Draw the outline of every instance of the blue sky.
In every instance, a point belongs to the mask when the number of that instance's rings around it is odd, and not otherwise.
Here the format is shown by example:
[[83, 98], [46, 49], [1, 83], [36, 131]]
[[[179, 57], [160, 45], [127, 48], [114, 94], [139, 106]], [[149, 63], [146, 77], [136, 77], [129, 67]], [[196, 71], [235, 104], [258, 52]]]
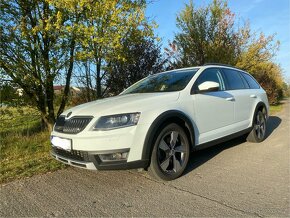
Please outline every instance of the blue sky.
[[[245, 21], [249, 20], [253, 30], [263, 32], [267, 35], [276, 34], [275, 39], [280, 41], [280, 48], [275, 61], [281, 65], [287, 81], [290, 81], [290, 0], [228, 0], [228, 4], [231, 9], [241, 21]], [[176, 15], [184, 8], [184, 4], [189, 2], [189, 0], [154, 0], [147, 7], [146, 15], [154, 19], [159, 26], [156, 31], [157, 35], [162, 38], [163, 45], [167, 45], [168, 40], [172, 40], [175, 34], [178, 30], [176, 27]], [[194, 4], [198, 6], [208, 4], [212, 0], [193, 0]]]

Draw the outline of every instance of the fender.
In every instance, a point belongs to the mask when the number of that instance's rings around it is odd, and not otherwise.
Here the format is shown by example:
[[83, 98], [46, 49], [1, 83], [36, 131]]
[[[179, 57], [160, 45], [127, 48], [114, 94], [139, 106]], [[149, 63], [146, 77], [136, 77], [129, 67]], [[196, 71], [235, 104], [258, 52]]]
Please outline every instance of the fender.
[[268, 120], [269, 112], [268, 113], [267, 108], [264, 102], [258, 102], [255, 108], [255, 110], [252, 116], [252, 125], [251, 126], [253, 127], [255, 116], [259, 108], [263, 107], [265, 109], [266, 113], [265, 117], [267, 121]]
[[153, 148], [156, 135], [162, 126], [163, 125], [167, 124], [168, 121], [174, 122], [174, 119], [184, 122], [182, 127], [186, 127], [190, 136], [189, 140], [193, 149], [194, 143], [195, 145], [194, 136], [195, 136], [194, 132], [194, 128], [192, 123], [188, 117], [187, 115], [180, 111], [176, 110], [170, 110], [165, 112], [164, 112], [157, 117], [153, 122], [150, 127], [146, 135], [143, 147], [142, 156], [142, 160], [147, 160], [150, 162], [147, 164], [150, 164], [151, 155]]

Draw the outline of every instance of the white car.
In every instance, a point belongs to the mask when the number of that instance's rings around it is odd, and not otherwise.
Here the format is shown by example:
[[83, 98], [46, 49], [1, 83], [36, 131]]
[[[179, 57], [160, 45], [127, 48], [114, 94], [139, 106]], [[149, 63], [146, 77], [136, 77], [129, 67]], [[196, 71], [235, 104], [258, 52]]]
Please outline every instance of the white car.
[[252, 142], [260, 142], [264, 140], [266, 133], [266, 123], [268, 116], [269, 106], [266, 93], [250, 74], [232, 67], [214, 64], [197, 67], [179, 69], [151, 75], [139, 81], [117, 96], [82, 104], [66, 111], [58, 118], [51, 134], [52, 156], [56, 159], [72, 166], [95, 170], [127, 169], [138, 168], [148, 169], [157, 178], [165, 180], [171, 180], [181, 176], [189, 160], [190, 152], [229, 140], [235, 137], [248, 134], [248, 140]]

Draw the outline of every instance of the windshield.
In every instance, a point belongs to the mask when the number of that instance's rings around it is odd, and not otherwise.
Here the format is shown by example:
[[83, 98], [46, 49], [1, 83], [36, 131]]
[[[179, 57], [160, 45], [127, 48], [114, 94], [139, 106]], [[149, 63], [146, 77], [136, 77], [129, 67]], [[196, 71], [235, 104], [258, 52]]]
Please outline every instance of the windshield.
[[190, 69], [192, 70], [180, 71], [174, 71], [156, 74], [153, 75], [141, 80], [135, 84], [130, 87], [122, 93], [120, 94], [142, 93], [163, 92], [168, 92], [179, 91], [185, 88], [186, 86], [198, 69]]

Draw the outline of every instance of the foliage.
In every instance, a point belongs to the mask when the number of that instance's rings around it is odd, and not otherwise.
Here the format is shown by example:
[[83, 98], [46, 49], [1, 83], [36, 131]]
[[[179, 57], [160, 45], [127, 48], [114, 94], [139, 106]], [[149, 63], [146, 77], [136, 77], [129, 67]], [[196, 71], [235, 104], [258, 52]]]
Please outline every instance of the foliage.
[[130, 35], [124, 39], [122, 47], [119, 51], [125, 59], [120, 59], [116, 58], [111, 60], [108, 65], [107, 68], [108, 73], [106, 79], [107, 94], [111, 95], [116, 95], [123, 91], [123, 90], [136, 82], [141, 79], [147, 76], [161, 71], [163, 67], [164, 61], [162, 58], [160, 48], [156, 41], [153, 37], [143, 37], [141, 30], [135, 30], [131, 31]]
[[[110, 1], [102, 0], [97, 1], [85, 0], [64, 0], [60, 1], [56, 0], [51, 0], [52, 3], [58, 7], [63, 7], [67, 9], [72, 13], [80, 13], [82, 16], [79, 23], [75, 27], [81, 35], [77, 39], [80, 47], [77, 52], [77, 59], [86, 65], [83, 66], [89, 68], [93, 65], [95, 69], [92, 76], [95, 78], [96, 92], [96, 97], [101, 98], [104, 93], [102, 88], [105, 74], [106, 74], [106, 65], [111, 62], [111, 59], [124, 59], [122, 53], [116, 53], [123, 45], [123, 39], [129, 34], [132, 29], [141, 29], [140, 33], [145, 36], [149, 36], [153, 35], [153, 25], [149, 24], [146, 20], [144, 12], [145, 11], [146, 1], [142, 0], [137, 0], [133, 1], [127, 0]], [[92, 81], [88, 81], [88, 85], [92, 85]], [[85, 76], [91, 80], [91, 77]], [[88, 87], [91, 89], [94, 87]], [[88, 72], [86, 68], [86, 73]]]
[[82, 61], [78, 61], [76, 65], [78, 68], [76, 75], [74, 75], [75, 79], [78, 84], [78, 86], [83, 87], [80, 94], [75, 98], [73, 98], [73, 103], [74, 105], [91, 101], [97, 99], [97, 95], [94, 82], [95, 78], [94, 77], [95, 73], [93, 64], [89, 60], [86, 60]]
[[283, 95], [283, 82], [282, 71], [279, 65], [275, 64], [273, 60], [280, 44], [274, 40], [274, 36], [265, 37], [263, 33], [259, 34], [252, 32], [248, 23], [244, 25], [240, 26], [236, 21], [235, 15], [228, 8], [226, 0], [215, 0], [207, 6], [196, 8], [192, 1], [188, 4], [184, 8], [177, 17], [177, 26], [181, 31], [175, 35], [173, 42], [169, 43], [169, 48], [165, 48], [170, 61], [168, 68], [185, 67], [200, 65], [207, 63], [220, 63], [233, 65], [254, 75], [254, 76], [266, 91], [268, 95], [271, 104], [276, 104]]
[[[174, 67], [186, 67], [200, 65], [207, 63], [219, 63], [234, 64], [239, 51], [237, 48], [240, 40], [239, 32], [235, 31], [234, 21], [235, 15], [228, 9], [226, 2], [214, 0], [213, 3], [201, 8], [195, 8], [195, 7], [192, 1], [185, 6], [184, 10], [181, 11], [177, 17], [177, 26], [180, 30], [180, 32], [176, 34], [174, 41], [175, 45], [171, 44], [171, 50], [177, 46], [178, 50], [177, 51], [171, 65]], [[168, 53], [170, 53], [170, 49], [166, 49]]]
[[[67, 16], [60, 21], [59, 17], [60, 9], [52, 6], [45, 0], [24, 0], [20, 1], [12, 0], [10, 1], [1, 1], [1, 13], [0, 30], [1, 32], [0, 67], [14, 82], [20, 86], [33, 102], [41, 113], [42, 120], [50, 130], [55, 120], [53, 83], [57, 76], [64, 76], [66, 81], [66, 89], [68, 89], [73, 66], [73, 62], [75, 45], [75, 38], [74, 31], [67, 31], [69, 24], [76, 22], [77, 16], [67, 13]], [[57, 114], [62, 112], [68, 96], [68, 91], [66, 91], [63, 96], [62, 103]]]
[[288, 84], [285, 82], [283, 82], [283, 96], [288, 97], [290, 97], [290, 84]]
[[[29, 102], [39, 110], [42, 121], [50, 131], [57, 116], [64, 110], [69, 99], [71, 78], [75, 74], [86, 88], [79, 97], [88, 101], [103, 97], [109, 91], [114, 95], [137, 80], [151, 73], [158, 71], [165, 62], [161, 57], [159, 46], [153, 31], [156, 25], [145, 17], [146, 0], [118, 0], [114, 1], [98, 0], [12, 0], [10, 1], [1, 1], [0, 28], [0, 74], [12, 79], [17, 86], [23, 89]], [[283, 84], [280, 66], [272, 62], [279, 45], [272, 36], [266, 37], [262, 34], [256, 34], [251, 31], [249, 25], [238, 26], [235, 15], [230, 11], [225, 0], [214, 0], [211, 4], [196, 9], [192, 1], [181, 11], [177, 18], [177, 27], [181, 30], [166, 50], [168, 56], [166, 68], [174, 68], [201, 65], [207, 62], [216, 62], [234, 65], [252, 73], [267, 91], [271, 103], [277, 103], [286, 89]], [[66, 84], [64, 90], [59, 96], [55, 96], [52, 85], [57, 82]], [[10, 88], [6, 86], [5, 90], [1, 89], [1, 96], [7, 98], [4, 93]]]
[[279, 42], [275, 42], [273, 36], [266, 37], [261, 33], [256, 40], [255, 34], [251, 34], [252, 36], [247, 40], [248, 42], [243, 45], [244, 47], [237, 61], [236, 66], [251, 73], [258, 81], [261, 85], [266, 91], [268, 95], [269, 103], [272, 104], [277, 104], [282, 96], [283, 94], [283, 83], [282, 70], [279, 65], [275, 64], [272, 60], [279, 46]]
[[1, 83], [0, 88], [0, 107], [9, 106], [19, 106], [30, 105], [32, 104], [31, 100], [24, 91], [12, 82], [10, 81], [2, 81], [0, 80]]
[[[41, 114], [42, 119], [50, 131], [55, 120], [55, 117], [62, 113], [68, 100], [71, 79], [74, 67], [76, 61], [89, 61], [96, 69], [93, 77], [96, 78], [96, 89], [98, 98], [102, 97], [102, 82], [105, 72], [104, 65], [110, 62], [110, 58], [116, 58], [114, 52], [122, 46], [122, 39], [133, 29], [140, 29], [143, 36], [149, 36], [153, 34], [152, 30], [153, 26], [147, 22], [144, 13], [146, 1], [142, 0], [127, 0], [109, 1], [101, 0], [97, 1], [93, 0], [25, 0], [19, 1], [14, 0], [10, 1], [1, 1], [1, 14], [0, 29], [1, 33], [0, 70], [9, 76], [17, 84], [21, 87], [37, 107]], [[57, 112], [55, 114], [55, 97], [53, 89], [53, 84], [57, 81], [65, 82], [65, 86]], [[122, 59], [122, 53], [119, 53], [118, 59]]]
[[19, 98], [18, 97], [18, 96], [15, 89], [11, 84], [12, 83], [1, 81], [2, 85], [1, 83], [0, 90], [0, 103], [6, 103], [13, 99]]

